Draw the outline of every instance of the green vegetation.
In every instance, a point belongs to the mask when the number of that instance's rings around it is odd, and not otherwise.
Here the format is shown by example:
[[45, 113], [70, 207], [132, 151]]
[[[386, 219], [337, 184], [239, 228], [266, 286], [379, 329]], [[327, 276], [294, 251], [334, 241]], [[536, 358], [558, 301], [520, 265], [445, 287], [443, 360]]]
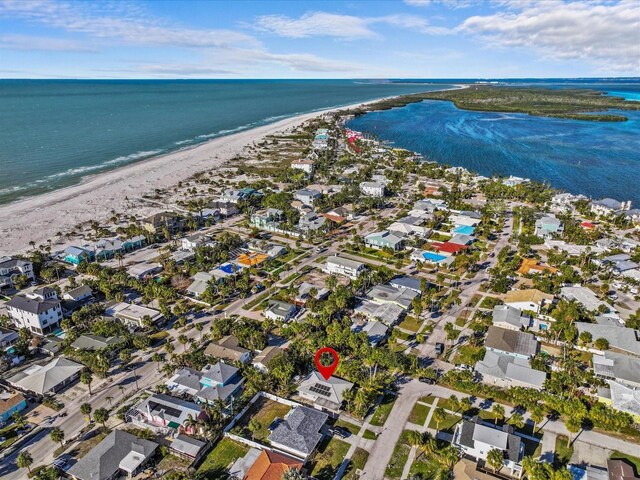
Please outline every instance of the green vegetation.
[[567, 464], [570, 460], [573, 453], [573, 447], [569, 443], [569, 439], [565, 436], [559, 436], [556, 438], [555, 451], [556, 457], [559, 462], [563, 464]]
[[235, 460], [244, 456], [248, 452], [249, 447], [234, 441], [228, 438], [223, 438], [216, 446], [213, 450], [211, 450], [197, 471], [201, 473], [207, 478], [224, 478], [224, 469], [228, 468]]
[[359, 477], [356, 476], [356, 471], [364, 469], [364, 467], [368, 459], [369, 453], [365, 450], [361, 448], [357, 447], [352, 456], [349, 465], [343, 478], [347, 480], [355, 480]]
[[359, 432], [361, 427], [358, 426], [348, 422], [342, 420], [338, 420], [337, 422], [336, 420], [335, 426], [343, 428], [348, 431], [353, 435], [357, 435]]
[[428, 415], [430, 408], [430, 406], [419, 403], [416, 403], [414, 406], [409, 418], [410, 422], [415, 424], [422, 425], [424, 424]]
[[363, 434], [363, 437], [364, 439], [375, 440], [377, 439], [377, 434], [374, 432], [368, 429], [367, 428]]
[[475, 365], [475, 363], [483, 359], [485, 354], [485, 348], [483, 347], [471, 345], [462, 345], [458, 350], [455, 355], [453, 362], [455, 364]]
[[411, 448], [408, 442], [409, 430], [404, 430], [400, 438], [394, 449], [391, 459], [385, 471], [385, 478], [392, 479], [400, 479], [405, 465], [407, 461]]
[[291, 408], [290, 406], [262, 397], [258, 399], [240, 419], [238, 423], [233, 429], [234, 433], [261, 442], [265, 440], [270, 435], [269, 427], [276, 418], [282, 418], [288, 413]]
[[417, 332], [422, 324], [422, 322], [413, 316], [406, 316], [404, 320], [398, 325], [399, 328], [411, 331], [412, 332]]
[[325, 438], [321, 443], [315, 455], [310, 463], [311, 475], [318, 480], [332, 480], [340, 465], [344, 459], [349, 449], [350, 445], [343, 441], [336, 438]]
[[395, 395], [386, 394], [381, 403], [377, 408], [371, 419], [370, 424], [376, 426], [383, 426], [387, 419], [392, 409], [396, 399]]
[[639, 110], [640, 106], [635, 102], [626, 101], [622, 98], [606, 96], [598, 91], [586, 89], [553, 89], [522, 87], [501, 87], [472, 85], [467, 88], [454, 90], [429, 92], [407, 95], [374, 103], [370, 106], [357, 109], [356, 113], [374, 110], [384, 110], [426, 100], [450, 100], [460, 109], [489, 112], [524, 113], [529, 115], [594, 121], [626, 121], [627, 117], [621, 115], [589, 112], [602, 112], [610, 109], [629, 110]]

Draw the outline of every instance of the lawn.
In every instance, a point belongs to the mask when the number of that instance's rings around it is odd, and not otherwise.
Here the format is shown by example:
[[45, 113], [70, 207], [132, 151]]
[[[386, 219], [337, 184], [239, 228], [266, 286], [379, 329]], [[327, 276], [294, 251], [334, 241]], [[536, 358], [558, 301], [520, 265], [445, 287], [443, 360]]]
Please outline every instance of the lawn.
[[434, 429], [447, 432], [449, 433], [453, 433], [454, 427], [461, 419], [462, 417], [458, 415], [453, 415], [448, 413], [444, 420], [437, 425], [435, 419], [432, 417], [429, 423], [428, 427]]
[[360, 427], [356, 425], [342, 420], [339, 420], [335, 422], [335, 426], [340, 427], [351, 432], [352, 435], [358, 435], [359, 432], [361, 427]]
[[616, 459], [625, 460], [629, 463], [634, 465], [636, 475], [640, 475], [640, 458], [622, 453], [617, 451], [614, 451], [610, 458], [616, 460]]
[[425, 422], [431, 407], [417, 402], [414, 406], [412, 411], [409, 417], [409, 422], [420, 425], [424, 425]]
[[377, 408], [371, 419], [370, 424], [376, 426], [383, 426], [387, 419], [392, 409], [394, 404], [397, 397], [395, 395], [391, 395], [387, 394], [389, 395], [385, 395], [381, 403]]
[[7, 438], [4, 442], [0, 444], [0, 451], [10, 446], [18, 440], [17, 429], [17, 425], [13, 424], [0, 430], [0, 437]]
[[412, 332], [417, 332], [422, 324], [422, 322], [415, 317], [408, 315], [398, 326], [399, 328], [411, 331]]
[[416, 477], [419, 478], [437, 478], [437, 474], [442, 468], [440, 464], [433, 458], [427, 455], [423, 454], [415, 459], [411, 467], [409, 477], [412, 478]]
[[429, 395], [430, 396], [426, 396], [422, 397], [418, 400], [419, 402], [431, 405], [436, 397]]
[[321, 443], [317, 452], [310, 463], [313, 467], [310, 475], [319, 480], [332, 480], [350, 448], [350, 444], [336, 438], [325, 438]]
[[573, 447], [568, 444], [569, 439], [565, 436], [560, 435], [556, 437], [555, 451], [556, 457], [558, 461], [562, 464], [567, 464], [570, 460], [573, 453]]
[[269, 427], [276, 418], [282, 418], [291, 410], [290, 406], [262, 397], [257, 400], [241, 418], [236, 426], [234, 426], [233, 431], [244, 437], [252, 439], [263, 443], [270, 434]]
[[405, 430], [399, 440], [395, 447], [390, 461], [386, 468], [385, 474], [385, 478], [392, 479], [400, 479], [405, 465], [406, 464], [411, 447], [406, 443], [407, 430]]
[[363, 437], [364, 439], [375, 440], [377, 439], [377, 434], [374, 432], [368, 429], [367, 428], [363, 434]]
[[481, 308], [492, 309], [497, 305], [502, 303], [502, 301], [496, 298], [487, 296], [483, 300], [480, 305]]
[[203, 473], [206, 478], [223, 478], [224, 471], [236, 460], [244, 456], [248, 451], [250, 447], [232, 440], [228, 438], [223, 438], [207, 456], [197, 471]]
[[354, 452], [350, 460], [349, 466], [347, 468], [345, 474], [343, 478], [347, 480], [357, 480], [356, 471], [359, 470], [363, 470], [366, 463], [368, 459], [369, 453], [365, 450], [358, 447]]
[[484, 358], [485, 352], [485, 348], [480, 346], [464, 345], [457, 350], [453, 363], [458, 364], [471, 365], [475, 365], [475, 363]]

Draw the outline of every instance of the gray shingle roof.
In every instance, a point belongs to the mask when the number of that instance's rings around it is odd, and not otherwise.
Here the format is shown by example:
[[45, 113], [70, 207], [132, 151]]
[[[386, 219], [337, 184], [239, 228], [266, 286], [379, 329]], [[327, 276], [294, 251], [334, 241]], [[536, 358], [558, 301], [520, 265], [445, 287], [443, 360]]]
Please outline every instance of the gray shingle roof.
[[537, 352], [538, 344], [534, 335], [525, 332], [509, 330], [493, 326], [490, 326], [487, 335], [485, 342], [485, 347], [505, 352], [528, 356], [532, 356]]
[[42, 300], [38, 299], [33, 299], [20, 295], [16, 295], [8, 302], [5, 304], [9, 307], [35, 314], [40, 314], [52, 309], [60, 306], [59, 300], [55, 299]]
[[80, 480], [105, 480], [111, 478], [119, 469], [120, 462], [132, 452], [139, 454], [140, 458], [145, 460], [149, 458], [158, 446], [155, 442], [142, 439], [123, 431], [118, 430], [114, 430], [107, 436], [101, 442], [69, 469], [68, 474]]
[[8, 382], [15, 385], [24, 390], [40, 394], [46, 393], [53, 389], [63, 382], [77, 374], [84, 368], [84, 366], [65, 358], [60, 357], [43, 366], [37, 366], [31, 367], [19, 373], [8, 379]]
[[302, 453], [306, 456], [313, 452], [322, 437], [320, 430], [328, 419], [328, 415], [317, 410], [299, 405], [289, 412], [286, 418], [277, 425], [268, 438], [270, 442], [274, 442]]
[[204, 372], [202, 376], [220, 384], [225, 384], [237, 374], [238, 368], [228, 365], [220, 360], [219, 362], [212, 366], [211, 368]]

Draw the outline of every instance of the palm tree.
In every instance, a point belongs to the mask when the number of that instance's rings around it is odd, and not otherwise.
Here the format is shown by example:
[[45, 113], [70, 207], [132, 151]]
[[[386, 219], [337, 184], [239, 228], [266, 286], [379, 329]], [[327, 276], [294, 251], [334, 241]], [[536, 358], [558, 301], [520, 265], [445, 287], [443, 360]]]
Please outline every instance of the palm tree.
[[92, 407], [89, 403], [83, 403], [80, 407], [80, 412], [87, 417], [88, 421], [91, 421], [91, 417]]
[[152, 355], [151, 360], [157, 363], [157, 368], [158, 372], [160, 372], [160, 368], [162, 361], [163, 363], [164, 358], [162, 355], [156, 352]]
[[[537, 427], [537, 425], [543, 421], [544, 417], [544, 411], [541, 405], [537, 404], [531, 409], [530, 415], [531, 419], [534, 423], [534, 427]], [[534, 429], [534, 434], [535, 432], [535, 428]]]
[[439, 430], [439, 424], [447, 418], [447, 413], [442, 407], [438, 407], [434, 410], [433, 414], [433, 418], [436, 423], [436, 430]]
[[520, 413], [516, 412], [512, 414], [512, 416], [508, 419], [507, 424], [511, 425], [517, 429], [520, 429], [524, 427], [525, 423], [525, 421], [523, 417]]
[[106, 423], [109, 417], [109, 412], [104, 408], [98, 408], [94, 413], [94, 420], [97, 422], [102, 424], [105, 429], [106, 427]]
[[125, 387], [122, 385], [118, 385], [118, 388], [121, 392], [124, 399], [125, 397]]
[[18, 429], [21, 429], [25, 427], [27, 422], [25, 416], [18, 412], [14, 412], [12, 415], [12, 419]]
[[503, 419], [505, 415], [505, 410], [504, 406], [498, 403], [494, 403], [492, 407], [492, 412], [494, 415], [495, 424], [497, 425], [497, 421]]
[[183, 334], [178, 337], [178, 342], [183, 345], [183, 352], [187, 351], [186, 350], [186, 345], [188, 341], [188, 338]]
[[304, 480], [306, 479], [305, 475], [301, 473], [301, 471], [297, 468], [292, 468], [294, 467], [287, 469], [282, 478], [282, 480]]
[[91, 386], [92, 381], [93, 379], [90, 371], [86, 370], [81, 373], [80, 378], [81, 383], [86, 384], [88, 387], [90, 396], [92, 395]]
[[109, 396], [107, 396], [106, 399], [109, 403], [110, 407], [112, 407], [112, 403], [113, 397]]
[[[581, 419], [574, 416], [570, 416], [565, 423], [567, 429], [572, 435], [580, 431], [582, 426], [582, 422]], [[571, 445], [577, 436], [571, 435], [570, 434], [569, 445]]]
[[492, 469], [493, 469], [494, 473], [500, 470], [504, 464], [504, 454], [502, 450], [495, 448], [489, 451], [487, 455], [487, 462]]
[[33, 462], [33, 458], [32, 457], [28, 451], [23, 451], [18, 455], [17, 460], [17, 466], [20, 468], [27, 468], [29, 472], [31, 475], [31, 471], [30, 466], [31, 466]]
[[65, 436], [65, 435], [64, 431], [59, 427], [55, 427], [50, 430], [50, 436], [51, 440], [57, 443], [61, 443], [60, 444], [62, 448]]

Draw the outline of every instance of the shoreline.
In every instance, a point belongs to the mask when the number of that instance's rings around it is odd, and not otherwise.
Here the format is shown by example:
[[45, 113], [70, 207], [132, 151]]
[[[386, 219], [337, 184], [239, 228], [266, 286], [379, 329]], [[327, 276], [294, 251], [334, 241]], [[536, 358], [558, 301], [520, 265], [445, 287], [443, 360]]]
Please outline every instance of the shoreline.
[[84, 177], [80, 183], [61, 188], [35, 196], [17, 200], [0, 206], [0, 256], [22, 253], [28, 250], [30, 242], [45, 244], [50, 240], [54, 244], [58, 232], [65, 233], [82, 223], [107, 220], [115, 213], [131, 212], [143, 217], [170, 208], [159, 201], [146, 200], [141, 197], [158, 189], [169, 189], [201, 172], [223, 167], [246, 147], [274, 133], [294, 129], [310, 119], [329, 113], [357, 108], [403, 95], [396, 95], [351, 104], [308, 112], [212, 139], [205, 142], [189, 146], [103, 172]]

